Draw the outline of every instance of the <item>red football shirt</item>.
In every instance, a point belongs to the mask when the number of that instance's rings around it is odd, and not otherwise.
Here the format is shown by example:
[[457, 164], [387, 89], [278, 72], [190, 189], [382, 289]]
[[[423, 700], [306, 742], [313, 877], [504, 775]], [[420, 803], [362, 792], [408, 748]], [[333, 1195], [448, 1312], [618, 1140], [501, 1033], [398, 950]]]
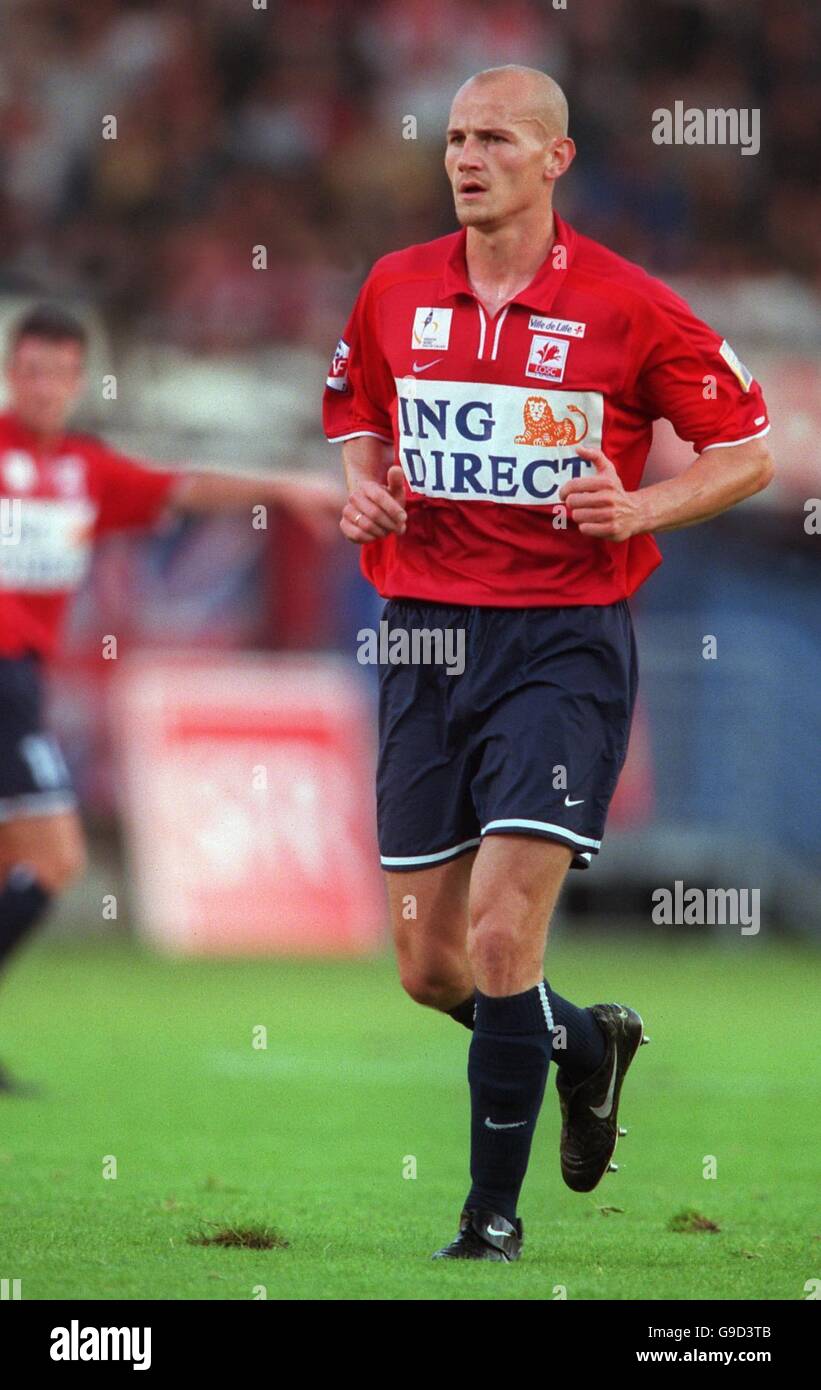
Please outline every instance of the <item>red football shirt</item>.
[[47, 658], [54, 653], [71, 593], [80, 585], [88, 570], [95, 538], [109, 531], [151, 525], [162, 511], [177, 473], [151, 468], [123, 456], [93, 438], [70, 434], [45, 446], [11, 413], [0, 415], [0, 654], [12, 657], [32, 650]]
[[651, 441], [653, 420], [665, 416], [698, 453], [762, 436], [770, 429], [761, 390], [725, 340], [695, 316], [684, 301], [642, 269], [576, 232], [556, 215], [556, 244], [531, 283], [490, 319], [468, 284], [463, 231], [388, 255], [374, 264], [331, 362], [323, 403], [324, 428], [331, 442], [369, 433], [392, 443], [406, 480], [407, 530], [362, 547], [362, 570], [382, 595], [474, 605], [545, 606], [611, 603], [632, 594], [661, 561], [657, 545], [647, 533], [618, 544], [586, 536], [569, 520], [557, 497], [564, 482], [596, 471], [576, 455], [577, 444], [604, 449], [628, 490], [638, 489]]

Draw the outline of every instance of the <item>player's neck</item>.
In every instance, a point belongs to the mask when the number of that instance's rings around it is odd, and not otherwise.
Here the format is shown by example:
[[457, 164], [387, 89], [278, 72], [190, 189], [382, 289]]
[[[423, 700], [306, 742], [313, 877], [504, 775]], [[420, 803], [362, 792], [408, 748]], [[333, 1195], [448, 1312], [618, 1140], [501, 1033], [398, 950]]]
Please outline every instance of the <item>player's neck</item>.
[[505, 226], [488, 231], [478, 227], [468, 227], [466, 241], [466, 261], [469, 280], [478, 298], [491, 316], [531, 282], [552, 248], [555, 238], [555, 228], [551, 206], [546, 220], [543, 211]]

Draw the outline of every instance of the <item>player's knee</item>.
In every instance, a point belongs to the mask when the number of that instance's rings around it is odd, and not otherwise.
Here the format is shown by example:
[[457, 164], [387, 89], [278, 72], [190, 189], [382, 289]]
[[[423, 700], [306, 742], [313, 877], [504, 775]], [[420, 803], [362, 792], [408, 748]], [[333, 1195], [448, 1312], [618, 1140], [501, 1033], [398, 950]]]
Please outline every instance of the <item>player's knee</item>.
[[[427, 969], [416, 966], [408, 966], [400, 971], [401, 986], [414, 1002], [433, 1009], [446, 1010], [455, 1006], [460, 1000], [459, 984], [446, 971]], [[466, 994], [463, 988], [462, 995]]]
[[467, 952], [469, 961], [475, 976], [488, 982], [498, 982], [500, 986], [519, 968], [522, 951], [522, 944], [517, 933], [510, 920], [504, 920], [495, 910], [474, 918], [469, 930], [467, 940]]

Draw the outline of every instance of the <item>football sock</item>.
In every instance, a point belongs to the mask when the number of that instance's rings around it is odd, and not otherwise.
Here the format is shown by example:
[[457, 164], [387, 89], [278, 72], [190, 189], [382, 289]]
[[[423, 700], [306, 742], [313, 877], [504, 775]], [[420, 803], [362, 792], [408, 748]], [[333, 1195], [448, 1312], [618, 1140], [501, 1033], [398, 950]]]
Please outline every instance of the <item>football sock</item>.
[[[558, 1040], [554, 1037], [553, 1061], [563, 1068], [570, 1080], [577, 1076], [581, 1079], [592, 1074], [603, 1062], [606, 1051], [604, 1035], [589, 1009], [576, 1006], [556, 993], [545, 979], [545, 984], [554, 1028], [561, 1027], [565, 1030]], [[472, 1031], [474, 1027], [475, 994], [447, 1012], [450, 1017]]]
[[518, 1198], [526, 1171], [535, 1128], [544, 1093], [552, 1045], [545, 988], [541, 984], [519, 994], [494, 998], [476, 990], [476, 1019], [469, 1051], [468, 1074], [471, 1096], [471, 1188], [465, 1203], [466, 1210], [487, 1210], [514, 1222]]
[[0, 967], [4, 965], [14, 950], [45, 913], [51, 900], [51, 895], [43, 889], [32, 872], [23, 866], [18, 866], [10, 871], [0, 893]]
[[474, 1025], [475, 1003], [476, 1005], [475, 995], [471, 995], [470, 997], [452, 1009], [446, 1011], [448, 1015], [471, 1031], [473, 1031]]
[[551, 1030], [560, 1028], [565, 1030], [564, 1034], [554, 1034], [553, 1049], [553, 1060], [562, 1070], [566, 1079], [574, 1084], [592, 1074], [603, 1063], [606, 1053], [605, 1037], [589, 1008], [578, 1007], [555, 992], [545, 979], [545, 987], [552, 1019]]

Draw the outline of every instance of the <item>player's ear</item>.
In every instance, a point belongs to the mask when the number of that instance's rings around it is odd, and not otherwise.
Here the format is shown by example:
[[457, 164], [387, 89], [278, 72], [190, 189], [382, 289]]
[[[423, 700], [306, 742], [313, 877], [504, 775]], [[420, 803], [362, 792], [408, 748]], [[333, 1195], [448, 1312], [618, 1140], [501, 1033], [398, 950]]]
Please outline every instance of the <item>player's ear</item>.
[[545, 165], [545, 179], [552, 181], [558, 179], [566, 172], [575, 158], [576, 148], [572, 139], [568, 135], [552, 140]]

